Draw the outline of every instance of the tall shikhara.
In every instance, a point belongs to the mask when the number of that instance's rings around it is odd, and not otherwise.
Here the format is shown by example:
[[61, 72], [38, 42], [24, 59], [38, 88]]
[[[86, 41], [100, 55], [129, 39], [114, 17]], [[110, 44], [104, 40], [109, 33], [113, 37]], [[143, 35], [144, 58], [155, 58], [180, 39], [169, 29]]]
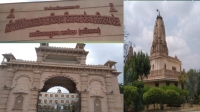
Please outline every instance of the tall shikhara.
[[151, 56], [160, 55], [168, 55], [168, 49], [165, 37], [166, 37], [165, 30], [164, 22], [161, 16], [160, 17], [160, 13], [157, 17], [156, 21], [155, 22], [154, 28], [153, 39], [152, 45], [150, 53]]

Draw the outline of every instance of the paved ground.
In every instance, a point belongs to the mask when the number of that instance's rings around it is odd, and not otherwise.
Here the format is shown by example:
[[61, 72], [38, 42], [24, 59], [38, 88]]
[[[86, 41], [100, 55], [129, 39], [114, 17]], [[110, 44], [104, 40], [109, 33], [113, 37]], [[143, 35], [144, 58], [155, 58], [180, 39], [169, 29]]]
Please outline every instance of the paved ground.
[[176, 112], [174, 111], [179, 112], [200, 112], [200, 105], [193, 105], [193, 107], [189, 107], [191, 106], [189, 104], [185, 104], [184, 109], [183, 107], [175, 108], [165, 107], [164, 110], [157, 110], [159, 109], [155, 110], [153, 109], [153, 105], [151, 105], [148, 111], [145, 110], [141, 112]]

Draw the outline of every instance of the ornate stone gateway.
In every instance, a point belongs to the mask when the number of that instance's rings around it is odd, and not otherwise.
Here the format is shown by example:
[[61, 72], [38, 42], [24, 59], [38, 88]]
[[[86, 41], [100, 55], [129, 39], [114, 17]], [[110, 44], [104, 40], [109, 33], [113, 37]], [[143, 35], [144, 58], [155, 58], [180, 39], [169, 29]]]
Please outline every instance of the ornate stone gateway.
[[[67, 112], [69, 108], [73, 108], [74, 112], [123, 112], [123, 95], [120, 94], [119, 89], [117, 77], [121, 72], [117, 72], [115, 66], [116, 62], [108, 60], [104, 65], [88, 65], [85, 63], [86, 57], [89, 52], [84, 50], [85, 44], [77, 44], [75, 48], [66, 48], [50, 47], [48, 44], [44, 43], [37, 48], [35, 48], [37, 55], [37, 61], [26, 61], [17, 59], [11, 54], [3, 54], [4, 59], [0, 66], [0, 106], [0, 112], [37, 112], [37, 110], [41, 112], [62, 112]], [[74, 98], [78, 93], [79, 97], [79, 104], [75, 99], [73, 103], [71, 102], [57, 100], [57, 107], [49, 105], [45, 105], [44, 101], [40, 106], [39, 101], [39, 97], [41, 93], [46, 91], [53, 86], [61, 86], [67, 88], [71, 92], [69, 93], [74, 93]], [[51, 101], [45, 101], [48, 103]], [[78, 107], [80, 109], [75, 109]], [[54, 110], [59, 109], [61, 110]]]

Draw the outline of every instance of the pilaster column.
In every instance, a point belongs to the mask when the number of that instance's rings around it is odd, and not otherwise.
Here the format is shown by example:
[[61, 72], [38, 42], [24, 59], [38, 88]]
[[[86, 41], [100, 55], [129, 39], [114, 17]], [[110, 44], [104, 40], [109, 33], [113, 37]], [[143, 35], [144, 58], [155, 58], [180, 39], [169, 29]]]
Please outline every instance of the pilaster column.
[[112, 91], [114, 90], [111, 89], [112, 87], [111, 74], [107, 74], [105, 75], [106, 83], [107, 94], [108, 108], [108, 112], [114, 112], [113, 109], [113, 95]]
[[81, 95], [81, 112], [89, 112], [88, 109], [89, 111], [88, 106], [89, 108], [88, 103], [88, 93], [89, 93], [87, 89], [88, 87], [88, 81], [87, 74], [81, 74], [81, 93], [80, 91]]
[[6, 112], [7, 108], [8, 97], [9, 97], [11, 86], [14, 75], [15, 70], [11, 68], [9, 68], [8, 70], [7, 68], [6, 81], [6, 82], [3, 88], [3, 91], [1, 97], [0, 108], [0, 112]]
[[31, 92], [30, 102], [28, 112], [37, 112], [37, 102], [40, 89], [39, 91], [39, 89], [40, 79], [42, 71], [36, 70], [33, 71], [34, 74], [33, 79], [33, 83], [32, 87]]

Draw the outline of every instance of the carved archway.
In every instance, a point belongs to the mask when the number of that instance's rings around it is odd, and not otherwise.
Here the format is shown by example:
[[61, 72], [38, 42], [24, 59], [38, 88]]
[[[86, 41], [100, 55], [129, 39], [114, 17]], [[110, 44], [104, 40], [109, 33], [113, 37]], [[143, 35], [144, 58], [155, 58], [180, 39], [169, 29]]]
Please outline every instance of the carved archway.
[[81, 91], [81, 87], [79, 86], [81, 86], [79, 81], [78, 83], [78, 79], [76, 79], [73, 77], [67, 74], [54, 74], [52, 75], [51, 75], [43, 79], [40, 85], [40, 89], [39, 87], [40, 91], [44, 86], [45, 82], [50, 79], [56, 77], [62, 77], [67, 78], [73, 81], [76, 85], [77, 90], [80, 91]]

